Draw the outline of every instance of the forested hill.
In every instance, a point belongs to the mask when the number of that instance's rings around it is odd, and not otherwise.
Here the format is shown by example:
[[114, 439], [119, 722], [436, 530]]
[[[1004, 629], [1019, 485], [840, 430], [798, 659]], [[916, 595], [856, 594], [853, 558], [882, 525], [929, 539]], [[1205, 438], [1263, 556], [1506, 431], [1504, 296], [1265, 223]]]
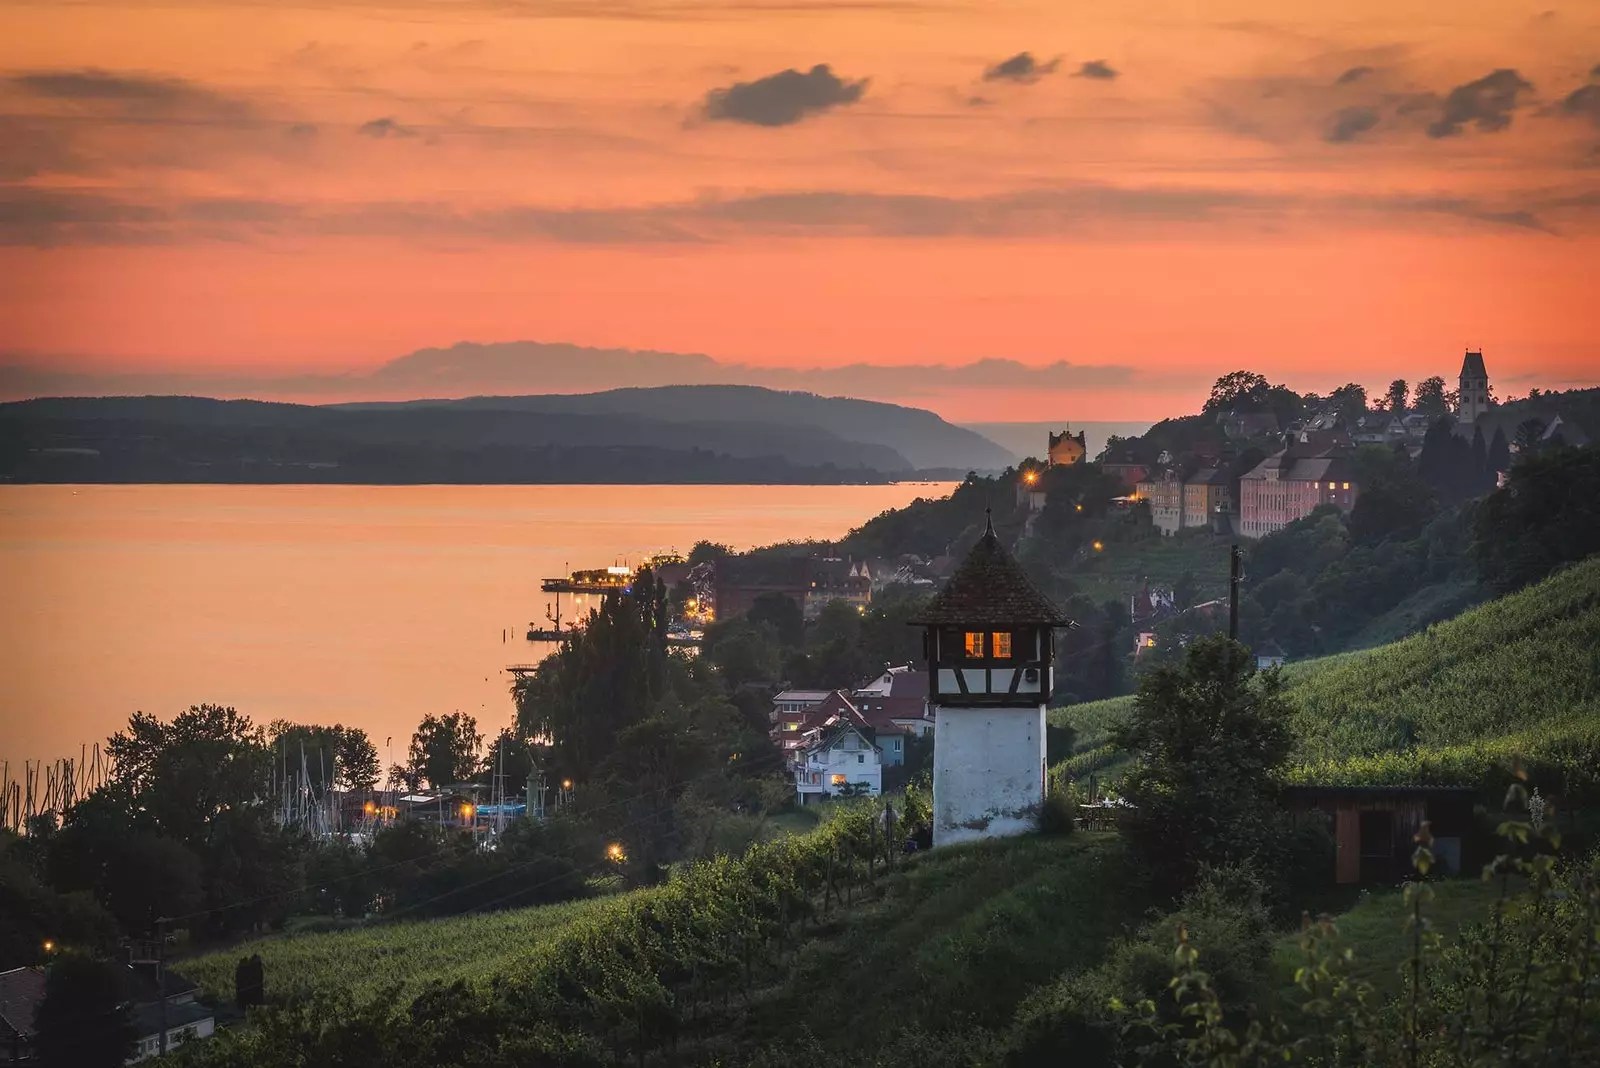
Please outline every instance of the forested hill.
[[[881, 481], [914, 474], [920, 466], [889, 445], [847, 437], [825, 427], [762, 417], [760, 406], [728, 400], [717, 418], [694, 419], [684, 408], [662, 404], [669, 416], [655, 417], [642, 411], [583, 411], [580, 404], [566, 410], [539, 409], [534, 398], [351, 408], [183, 397], [114, 397], [106, 398], [50, 398], [0, 405], [0, 479], [19, 482], [638, 483], [826, 483]], [[923, 412], [897, 408], [909, 426], [920, 421], [952, 432], [948, 441], [977, 440], [976, 457], [989, 443]], [[955, 456], [953, 448], [936, 445], [918, 455]]]
[[[919, 469], [1000, 470], [1016, 461], [1009, 452], [976, 432], [950, 424], [932, 412], [893, 404], [744, 385], [684, 385], [617, 389], [594, 393], [473, 397], [455, 400], [426, 400], [342, 405], [350, 409], [436, 408], [536, 412], [557, 416], [624, 416], [682, 426], [685, 434], [701, 435], [707, 427], [729, 427], [756, 435], [774, 434], [779, 441], [790, 440], [801, 450], [810, 435], [859, 444], [865, 455], [880, 456], [886, 450], [902, 458], [906, 466]], [[883, 471], [887, 459], [867, 461]]]

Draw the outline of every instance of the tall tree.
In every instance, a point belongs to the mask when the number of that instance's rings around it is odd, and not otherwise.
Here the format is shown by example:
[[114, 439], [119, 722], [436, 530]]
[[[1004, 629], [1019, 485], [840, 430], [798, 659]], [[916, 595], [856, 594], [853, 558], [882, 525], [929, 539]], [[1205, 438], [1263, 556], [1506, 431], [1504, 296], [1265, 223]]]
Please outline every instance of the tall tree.
[[1399, 415], [1406, 411], [1407, 403], [1408, 383], [1403, 379], [1395, 379], [1389, 385], [1386, 396], [1386, 405], [1389, 412]]
[[1517, 458], [1506, 485], [1487, 496], [1477, 513], [1473, 550], [1482, 580], [1498, 592], [1509, 592], [1541, 579], [1560, 566], [1600, 552], [1600, 449], [1567, 447], [1548, 449]]
[[1207, 413], [1216, 413], [1234, 411], [1258, 411], [1266, 406], [1268, 393], [1273, 387], [1263, 375], [1255, 372], [1240, 370], [1223, 375], [1216, 380], [1203, 410]]
[[1393, 535], [1413, 535], [1439, 511], [1432, 487], [1421, 477], [1405, 452], [1378, 446], [1367, 446], [1358, 450], [1355, 457], [1356, 474], [1361, 491], [1350, 517], [1350, 535], [1357, 544], [1374, 545]]
[[408, 783], [417, 784], [425, 782], [434, 789], [469, 781], [480, 768], [479, 753], [484, 736], [478, 732], [475, 718], [468, 714], [455, 712], [444, 716], [426, 715], [412, 737], [408, 758], [402, 776]]
[[754, 625], [766, 624], [770, 626], [778, 643], [785, 648], [795, 648], [802, 644], [804, 633], [804, 619], [801, 607], [794, 598], [781, 592], [773, 591], [758, 595], [745, 617]]
[[1330, 397], [1330, 402], [1335, 405], [1342, 420], [1349, 426], [1353, 426], [1368, 410], [1367, 394], [1364, 387], [1356, 383], [1348, 383], [1333, 391]]
[[133, 1052], [138, 1037], [122, 991], [122, 986], [115, 965], [70, 953], [56, 960], [48, 970], [44, 996], [33, 1021], [39, 1058], [44, 1068], [119, 1068]]
[[1496, 474], [1510, 470], [1512, 460], [1508, 441], [1502, 427], [1497, 426], [1488, 450], [1488, 458], [1491, 471]]
[[1514, 440], [1518, 454], [1522, 455], [1536, 450], [1546, 430], [1546, 424], [1543, 420], [1536, 417], [1531, 417], [1518, 424], [1515, 430], [1515, 436]]
[[133, 713], [126, 729], [113, 736], [108, 743], [118, 784], [136, 804], [155, 819], [163, 833], [187, 841], [198, 839], [206, 823], [223, 809], [251, 804], [265, 793], [270, 773], [270, 754], [263, 731], [231, 707], [199, 704], [181, 713], [168, 725], [143, 712]]
[[292, 724], [284, 720], [277, 720], [268, 725], [266, 734], [279, 777], [287, 771], [292, 778], [299, 775], [303, 752], [309, 784], [316, 790], [337, 789], [361, 791], [375, 789], [382, 769], [376, 750], [365, 731], [354, 727]]
[[612, 749], [619, 731], [647, 716], [666, 689], [666, 592], [648, 572], [640, 572], [630, 590], [606, 594], [598, 610], [528, 677], [518, 681], [514, 688], [518, 730], [524, 737], [549, 737], [555, 766], [550, 771], [582, 781], [589, 777]]
[[1439, 376], [1433, 376], [1418, 383], [1414, 394], [1413, 405], [1417, 411], [1434, 419], [1441, 417], [1449, 413], [1452, 407], [1447, 398], [1444, 379]]
[[1161, 888], [1174, 894], [1191, 884], [1202, 864], [1221, 865], [1257, 858], [1280, 829], [1274, 817], [1275, 773], [1289, 755], [1293, 744], [1282, 680], [1275, 671], [1258, 675], [1249, 648], [1222, 637], [1205, 637], [1191, 643], [1181, 666], [1155, 668], [1143, 678], [1130, 720], [1116, 731], [1115, 744], [1138, 758], [1122, 782], [1122, 791], [1132, 805], [1127, 834]]
[[1490, 448], [1481, 424], [1475, 425], [1471, 445], [1474, 480], [1473, 495], [1486, 493], [1495, 488], [1497, 482], [1495, 469], [1492, 465], [1490, 457]]
[[504, 794], [508, 796], [523, 793], [535, 765], [534, 749], [528, 740], [518, 736], [514, 729], [507, 727], [502, 729], [486, 751], [483, 766], [479, 775], [481, 781], [493, 784], [498, 779]]

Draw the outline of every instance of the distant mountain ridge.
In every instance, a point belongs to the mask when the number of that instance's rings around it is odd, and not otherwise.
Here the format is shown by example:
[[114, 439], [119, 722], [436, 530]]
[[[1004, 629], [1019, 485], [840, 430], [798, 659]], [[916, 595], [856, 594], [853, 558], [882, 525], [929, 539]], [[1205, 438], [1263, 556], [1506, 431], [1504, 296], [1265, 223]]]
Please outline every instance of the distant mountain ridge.
[[[751, 426], [764, 435], [781, 434], [785, 429], [802, 430], [897, 453], [911, 469], [1001, 470], [1015, 461], [1010, 452], [977, 433], [950, 423], [930, 411], [887, 403], [754, 386], [713, 384], [622, 388], [593, 393], [479, 397], [393, 402], [358, 402], [328, 406], [348, 410], [370, 410], [432, 408], [535, 412], [554, 415], [596, 415], [629, 416], [685, 425]], [[886, 471], [899, 470], [866, 460], [867, 465]]]
[[[916, 409], [746, 387], [669, 387], [597, 394], [443, 400], [327, 406], [186, 397], [45, 398], [0, 405], [0, 478], [13, 481], [422, 482], [807, 482], [876, 481], [919, 476], [944, 477], [1005, 453], [990, 442]], [[887, 442], [905, 443], [914, 458]]]

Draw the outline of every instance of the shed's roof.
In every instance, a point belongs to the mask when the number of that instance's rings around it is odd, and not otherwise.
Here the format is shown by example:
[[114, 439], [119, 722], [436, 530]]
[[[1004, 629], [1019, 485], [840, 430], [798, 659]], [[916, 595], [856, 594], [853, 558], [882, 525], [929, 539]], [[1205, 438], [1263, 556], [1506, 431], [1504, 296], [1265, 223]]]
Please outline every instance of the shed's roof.
[[1034, 624], [1064, 626], [1071, 622], [1035, 585], [997, 537], [991, 522], [983, 534], [940, 592], [913, 623], [921, 625], [991, 625]]

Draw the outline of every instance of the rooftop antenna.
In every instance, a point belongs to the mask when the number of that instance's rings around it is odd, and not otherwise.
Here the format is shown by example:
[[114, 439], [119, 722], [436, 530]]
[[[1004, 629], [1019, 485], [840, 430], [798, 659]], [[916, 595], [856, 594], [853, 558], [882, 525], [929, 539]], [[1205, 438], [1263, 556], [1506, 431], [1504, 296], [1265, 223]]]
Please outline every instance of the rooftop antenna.
[[986, 505], [985, 511], [986, 521], [986, 526], [985, 535], [994, 535], [995, 532], [992, 521], [992, 508]]

